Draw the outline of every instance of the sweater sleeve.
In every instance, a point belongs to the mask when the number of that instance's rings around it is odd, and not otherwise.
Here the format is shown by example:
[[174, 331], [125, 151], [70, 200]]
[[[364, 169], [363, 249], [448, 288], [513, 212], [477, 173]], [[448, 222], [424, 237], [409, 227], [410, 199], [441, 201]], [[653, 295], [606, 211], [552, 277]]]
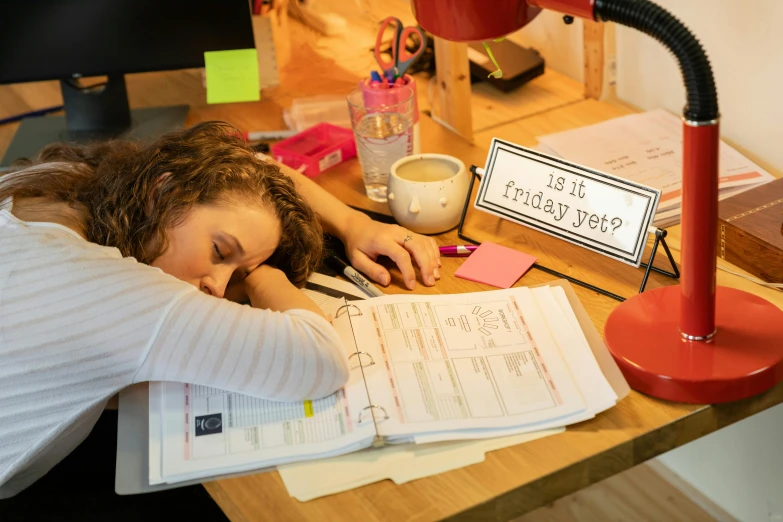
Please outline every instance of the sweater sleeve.
[[307, 310], [292, 310], [281, 312], [251, 308], [193, 291], [186, 293], [173, 303], [165, 315], [135, 378], [134, 382], [151, 381], [184, 382], [209, 386], [271, 400], [292, 401], [323, 397], [336, 391], [347, 382], [349, 375], [345, 348], [335, 329], [323, 318]]

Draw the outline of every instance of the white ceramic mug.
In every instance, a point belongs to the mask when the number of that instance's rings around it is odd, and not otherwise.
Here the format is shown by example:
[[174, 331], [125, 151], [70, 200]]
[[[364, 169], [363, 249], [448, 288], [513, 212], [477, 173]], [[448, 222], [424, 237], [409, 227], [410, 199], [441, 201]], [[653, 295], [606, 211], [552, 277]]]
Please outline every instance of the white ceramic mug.
[[451, 229], [458, 225], [460, 217], [467, 193], [469, 181], [467, 171], [463, 162], [452, 156], [430, 153], [407, 156], [398, 160], [391, 166], [387, 194], [389, 208], [396, 221], [405, 228], [420, 234], [437, 234]]

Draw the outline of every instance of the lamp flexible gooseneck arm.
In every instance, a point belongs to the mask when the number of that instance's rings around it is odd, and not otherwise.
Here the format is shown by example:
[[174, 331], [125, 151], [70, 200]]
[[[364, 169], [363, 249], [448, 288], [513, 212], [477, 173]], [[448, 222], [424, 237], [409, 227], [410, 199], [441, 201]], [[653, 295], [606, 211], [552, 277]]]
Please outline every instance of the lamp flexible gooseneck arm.
[[716, 86], [710, 64], [705, 52], [696, 37], [673, 15], [661, 7], [647, 0], [594, 0], [594, 16], [596, 20], [613, 22], [636, 29], [658, 40], [672, 52], [678, 61], [686, 88], [687, 102], [684, 111], [685, 120], [700, 122], [716, 120], [719, 116]]
[[715, 334], [716, 257], [718, 202], [718, 185], [719, 115], [716, 86], [711, 66], [704, 50], [694, 35], [672, 14], [648, 0], [527, 0], [533, 5], [599, 21], [610, 21], [636, 29], [658, 40], [672, 52], [679, 63], [687, 93], [687, 100], [683, 115], [683, 156], [681, 278], [681, 289], [679, 329], [683, 338], [690, 340], [709, 340]]

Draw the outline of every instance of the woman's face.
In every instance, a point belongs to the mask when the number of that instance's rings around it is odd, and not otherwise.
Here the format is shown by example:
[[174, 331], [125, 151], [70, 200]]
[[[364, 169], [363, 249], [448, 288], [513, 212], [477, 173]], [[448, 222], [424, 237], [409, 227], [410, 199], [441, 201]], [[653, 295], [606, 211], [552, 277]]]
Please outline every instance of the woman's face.
[[229, 281], [241, 279], [271, 256], [279, 244], [280, 236], [280, 224], [272, 209], [266, 205], [262, 207], [239, 204], [220, 204], [194, 207], [179, 225], [167, 230], [168, 249], [150, 265], [195, 286], [205, 293], [223, 298]]

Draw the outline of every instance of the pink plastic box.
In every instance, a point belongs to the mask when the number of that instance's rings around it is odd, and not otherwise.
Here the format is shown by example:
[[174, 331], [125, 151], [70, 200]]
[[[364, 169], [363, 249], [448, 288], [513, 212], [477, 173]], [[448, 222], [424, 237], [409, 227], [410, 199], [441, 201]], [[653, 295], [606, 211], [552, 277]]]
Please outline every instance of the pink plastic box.
[[270, 149], [271, 155], [278, 161], [301, 172], [310, 178], [315, 177], [331, 167], [356, 156], [356, 146], [352, 130], [325, 123], [320, 123], [289, 138], [272, 145]]

